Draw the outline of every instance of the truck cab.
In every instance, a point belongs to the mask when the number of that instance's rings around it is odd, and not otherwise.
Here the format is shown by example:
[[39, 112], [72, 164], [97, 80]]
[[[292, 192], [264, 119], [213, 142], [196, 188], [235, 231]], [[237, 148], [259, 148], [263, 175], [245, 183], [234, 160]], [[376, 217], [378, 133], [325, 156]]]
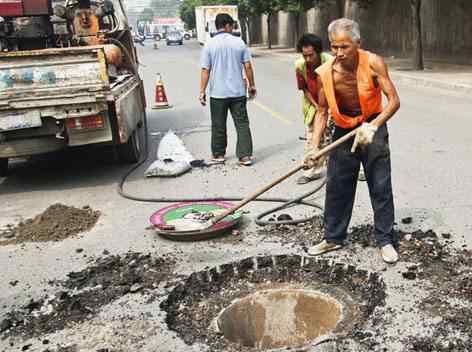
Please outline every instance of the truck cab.
[[24, 157], [76, 147], [93, 145], [114, 146], [121, 160], [125, 162], [136, 162], [140, 157], [141, 147], [139, 129], [145, 119], [145, 100], [143, 83], [138, 74], [136, 52], [131, 31], [120, 0], [67, 0], [63, 1], [41, 0], [8, 0], [0, 2], [0, 174], [6, 176], [9, 158]]

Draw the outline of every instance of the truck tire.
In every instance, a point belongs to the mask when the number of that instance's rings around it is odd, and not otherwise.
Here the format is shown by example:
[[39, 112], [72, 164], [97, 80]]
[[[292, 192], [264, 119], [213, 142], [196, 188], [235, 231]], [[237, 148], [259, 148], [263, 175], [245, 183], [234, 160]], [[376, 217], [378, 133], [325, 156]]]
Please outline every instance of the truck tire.
[[7, 158], [0, 158], [0, 177], [6, 177], [8, 172], [8, 167], [9, 159]]
[[154, 36], [154, 40], [156, 41], [160, 41], [162, 39], [161, 35], [157, 34], [155, 35]]
[[128, 139], [127, 143], [117, 146], [120, 161], [127, 163], [135, 163], [139, 161], [141, 154], [141, 148], [142, 150], [140, 135], [140, 129], [136, 128], [133, 133]]

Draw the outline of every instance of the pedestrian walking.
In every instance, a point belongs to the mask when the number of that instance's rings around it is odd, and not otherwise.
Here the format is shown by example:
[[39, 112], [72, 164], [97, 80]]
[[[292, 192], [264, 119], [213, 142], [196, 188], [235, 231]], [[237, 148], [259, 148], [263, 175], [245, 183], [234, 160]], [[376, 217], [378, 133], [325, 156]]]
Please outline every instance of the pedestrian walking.
[[241, 38], [232, 35], [234, 20], [229, 14], [217, 14], [215, 21], [217, 32], [214, 37], [210, 39], [202, 50], [201, 59], [201, 65], [200, 102], [204, 107], [207, 103], [207, 87], [210, 98], [211, 124], [211, 144], [212, 156], [211, 161], [215, 163], [224, 163], [226, 159], [227, 139], [227, 115], [230, 110], [237, 133], [236, 153], [240, 165], [248, 166], [252, 165], [253, 145], [247, 109], [247, 93], [250, 99], [256, 97], [256, 90], [250, 52]]
[[[384, 261], [391, 264], [398, 260], [398, 255], [393, 245], [394, 205], [391, 178], [391, 167], [389, 141], [389, 136], [386, 123], [400, 107], [400, 101], [395, 87], [389, 76], [387, 67], [382, 57], [360, 48], [361, 37], [358, 23], [344, 18], [333, 21], [328, 28], [329, 38], [332, 51], [335, 55], [335, 59], [324, 64], [317, 69], [319, 90], [319, 106], [315, 124], [314, 142], [318, 146], [328, 118], [328, 107], [336, 127], [332, 139], [336, 140], [360, 126], [354, 142], [346, 143], [331, 153], [328, 163], [324, 220], [325, 240], [309, 249], [308, 254], [318, 255], [341, 248], [347, 235], [347, 230], [351, 219], [359, 170], [362, 163], [364, 169], [374, 213], [374, 233]], [[312, 154], [305, 158], [308, 167], [314, 167], [317, 163]], [[382, 106], [382, 91], [387, 98], [386, 107]]]
[[[297, 51], [303, 55], [295, 63], [296, 78], [298, 88], [302, 93], [302, 111], [304, 119], [305, 133], [305, 155], [311, 152], [314, 147], [313, 141], [316, 112], [318, 108], [318, 92], [316, 68], [333, 58], [331, 55], [323, 52], [323, 46], [321, 38], [311, 33], [307, 33], [302, 35], [297, 44]], [[303, 175], [297, 179], [297, 184], [305, 184], [320, 178], [323, 174], [325, 158], [316, 167], [306, 170]], [[321, 141], [321, 146], [328, 144], [330, 136], [330, 129], [326, 128]]]

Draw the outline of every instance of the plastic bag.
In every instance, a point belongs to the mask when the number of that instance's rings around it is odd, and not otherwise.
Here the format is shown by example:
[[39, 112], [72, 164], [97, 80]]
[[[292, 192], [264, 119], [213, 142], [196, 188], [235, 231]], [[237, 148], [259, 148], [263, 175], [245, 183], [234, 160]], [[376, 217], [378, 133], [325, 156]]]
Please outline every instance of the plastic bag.
[[168, 131], [159, 144], [157, 154], [157, 160], [151, 164], [145, 172], [145, 177], [178, 177], [191, 169], [191, 162], [195, 159], [186, 148], [181, 139], [172, 131]]

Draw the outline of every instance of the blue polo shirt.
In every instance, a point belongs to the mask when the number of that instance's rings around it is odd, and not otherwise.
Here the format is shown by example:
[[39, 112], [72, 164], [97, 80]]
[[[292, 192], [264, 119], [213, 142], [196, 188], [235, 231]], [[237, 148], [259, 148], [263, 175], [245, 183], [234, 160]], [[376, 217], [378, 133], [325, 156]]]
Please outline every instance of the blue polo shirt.
[[201, 67], [210, 70], [210, 77], [208, 86], [209, 96], [213, 98], [230, 98], [246, 96], [246, 88], [243, 73], [243, 64], [251, 61], [251, 55], [249, 50], [241, 38], [233, 36], [232, 34], [224, 32], [220, 32], [207, 42], [201, 53]]

